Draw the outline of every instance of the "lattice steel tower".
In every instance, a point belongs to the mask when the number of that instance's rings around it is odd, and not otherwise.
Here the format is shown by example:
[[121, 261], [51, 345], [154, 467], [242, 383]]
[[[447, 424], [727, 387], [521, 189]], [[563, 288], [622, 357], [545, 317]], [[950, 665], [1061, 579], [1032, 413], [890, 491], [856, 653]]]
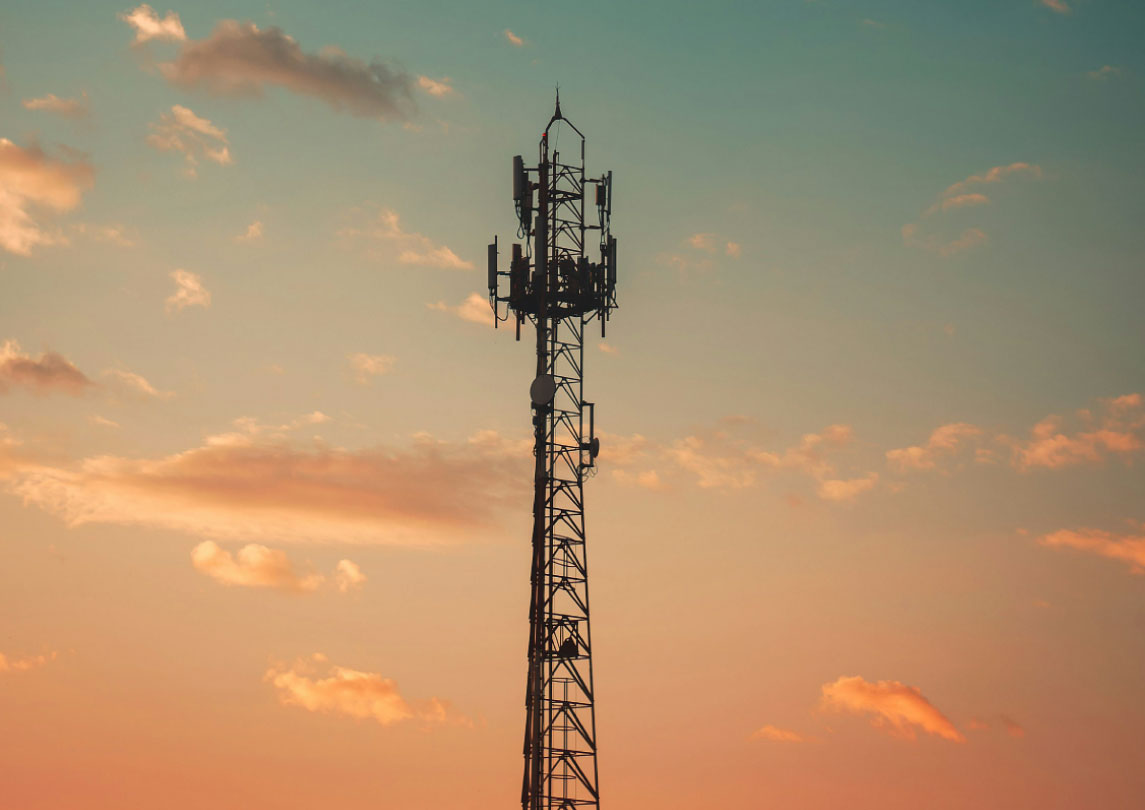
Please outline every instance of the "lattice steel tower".
[[[525, 320], [536, 326], [536, 374], [530, 390], [535, 438], [535, 477], [523, 781], [521, 799], [524, 810], [599, 807], [595, 710], [583, 496], [585, 473], [593, 468], [600, 445], [594, 434], [594, 406], [583, 397], [584, 335], [589, 322], [599, 320], [602, 332], [615, 303], [616, 243], [610, 232], [612, 173], [587, 179], [584, 171], [585, 138], [561, 113], [558, 94], [555, 111], [540, 139], [536, 167], [526, 167], [520, 155], [513, 159], [513, 188], [522, 244], [513, 244], [509, 271], [499, 271], [497, 240], [489, 248], [488, 287], [497, 322], [514, 318], [518, 340]], [[600, 262], [591, 262], [585, 254], [591, 231], [599, 234]], [[598, 224], [585, 223], [585, 197], [592, 186]], [[558, 146], [563, 133], [572, 156], [564, 157]]]

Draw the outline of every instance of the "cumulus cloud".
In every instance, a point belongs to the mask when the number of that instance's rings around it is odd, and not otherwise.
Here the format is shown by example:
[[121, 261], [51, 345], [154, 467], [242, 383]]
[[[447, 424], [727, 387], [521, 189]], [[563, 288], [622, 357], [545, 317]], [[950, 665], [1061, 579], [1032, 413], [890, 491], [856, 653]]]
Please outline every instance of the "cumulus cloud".
[[945, 716], [926, 699], [918, 688], [895, 681], [869, 682], [859, 676], [845, 676], [822, 686], [821, 707], [828, 710], [872, 715], [872, 724], [896, 736], [912, 740], [916, 739], [916, 728], [953, 742], [965, 742], [965, 738]]
[[1070, 548], [1095, 554], [1127, 564], [1133, 574], [1145, 574], [1145, 533], [1118, 535], [1098, 529], [1084, 528], [1076, 530], [1060, 530], [1041, 537], [1038, 542], [1046, 547]]
[[162, 113], [159, 121], [150, 123], [151, 134], [147, 138], [147, 143], [159, 151], [175, 151], [183, 154], [186, 162], [187, 175], [194, 176], [200, 159], [204, 158], [221, 165], [227, 165], [233, 162], [229, 150], [226, 132], [206, 118], [199, 117], [189, 108], [174, 104], [169, 112]]
[[[372, 719], [385, 727], [414, 720], [428, 727], [449, 724], [471, 725], [471, 721], [454, 711], [448, 703], [438, 698], [410, 702], [402, 696], [395, 681], [377, 674], [331, 665], [324, 655], [316, 654], [307, 659], [302, 659], [289, 666], [283, 665], [270, 667], [263, 678], [274, 687], [282, 705], [301, 707], [311, 712], [345, 715], [361, 719]], [[324, 678], [316, 671], [321, 667], [327, 670]]]
[[431, 310], [449, 313], [463, 320], [485, 326], [494, 326], [494, 314], [487, 297], [473, 291], [459, 305], [450, 305], [442, 301], [426, 304], [427, 308]]
[[91, 114], [87, 94], [85, 91], [80, 98], [62, 98], [50, 93], [40, 97], [21, 100], [22, 106], [27, 109], [49, 112], [70, 118], [84, 118]]
[[940, 426], [933, 431], [925, 444], [889, 450], [885, 453], [887, 460], [901, 471], [934, 469], [940, 457], [954, 453], [969, 440], [982, 434], [982, 429], [968, 423], [961, 422]]
[[38, 359], [24, 352], [17, 341], [10, 339], [0, 345], [0, 393], [5, 393], [10, 387], [21, 386], [40, 394], [60, 391], [74, 395], [80, 394], [95, 384], [73, 364], [57, 352], [42, 352]]
[[26, 503], [60, 516], [68, 525], [107, 524], [164, 528], [211, 539], [253, 542], [317, 542], [421, 545], [448, 543], [477, 536], [496, 525], [503, 507], [524, 497], [519, 488], [528, 480], [528, 443], [511, 442], [490, 431], [458, 444], [419, 435], [410, 447], [351, 450], [327, 447], [319, 441], [310, 447], [298, 447], [285, 433], [327, 419], [317, 413], [285, 425], [267, 426], [241, 419], [238, 431], [208, 437], [204, 445], [154, 459], [101, 455], [67, 463], [16, 457], [12, 448], [0, 448], [0, 478], [7, 478], [7, 488]]
[[119, 18], [128, 24], [135, 32], [135, 43], [139, 44], [152, 40], [182, 41], [186, 40], [186, 35], [178, 14], [169, 10], [164, 17], [160, 18], [156, 11], [147, 4], [143, 4], [128, 12], [120, 13]]
[[170, 273], [170, 277], [175, 281], [176, 291], [165, 300], [165, 307], [168, 314], [180, 311], [187, 307], [198, 306], [205, 308], [209, 307], [211, 303], [211, 293], [205, 288], [200, 275], [181, 269], [176, 269]]
[[1145, 412], [1140, 394], [1135, 393], [1103, 401], [1100, 419], [1087, 409], [1079, 412], [1076, 419], [1082, 425], [1072, 430], [1066, 427], [1066, 419], [1057, 415], [1051, 415], [1040, 421], [1031, 429], [1029, 438], [1023, 441], [1006, 436], [1000, 437], [1000, 441], [1011, 448], [1013, 466], [1022, 471], [1038, 468], [1059, 469], [1084, 463], [1097, 464], [1112, 456], [1128, 457], [1145, 447], [1141, 433], [1145, 426]]
[[801, 743], [810, 741], [811, 739], [795, 732], [777, 727], [772, 725], [765, 725], [756, 731], [751, 735], [750, 739], [755, 740], [768, 740], [777, 742], [794, 743]]
[[371, 378], [388, 373], [393, 367], [396, 361], [395, 357], [391, 355], [373, 355], [365, 353], [356, 353], [349, 356], [349, 361], [358, 382], [364, 384], [369, 382]]
[[399, 216], [393, 209], [381, 209], [378, 218], [363, 228], [344, 227], [338, 234], [342, 238], [364, 237], [372, 243], [384, 245], [391, 253], [396, 251], [398, 263], [448, 269], [473, 269], [473, 264], [460, 258], [448, 247], [436, 244], [428, 237], [416, 232], [402, 230]]
[[0, 673], [9, 672], [20, 672], [27, 671], [44, 666], [58, 657], [56, 651], [51, 653], [12, 659], [0, 652]]
[[71, 211], [80, 204], [83, 193], [93, 186], [94, 171], [88, 163], [80, 159], [62, 160], [49, 157], [37, 146], [22, 148], [6, 138], [0, 138], [0, 247], [12, 253], [27, 256], [38, 245], [47, 245], [65, 242], [63, 236], [45, 231], [33, 217], [33, 210], [42, 208], [57, 212]]
[[368, 63], [330, 45], [312, 54], [305, 52], [296, 40], [277, 27], [261, 29], [253, 23], [227, 19], [219, 22], [207, 38], [183, 41], [175, 60], [158, 65], [160, 72], [170, 83], [183, 89], [204, 91], [218, 96], [259, 97], [270, 87], [279, 87], [296, 94], [319, 99], [335, 110], [366, 118], [405, 120], [414, 110], [411, 77], [398, 67], [376, 60]]
[[233, 555], [208, 539], [196, 546], [191, 553], [192, 564], [196, 570], [226, 585], [268, 588], [295, 593], [313, 592], [324, 582], [324, 577], [313, 572], [297, 573], [285, 552], [257, 544], [248, 544]]
[[522, 47], [525, 43], [524, 39], [516, 35], [509, 29], [505, 29], [504, 34], [508, 42], [514, 46], [518, 47]]

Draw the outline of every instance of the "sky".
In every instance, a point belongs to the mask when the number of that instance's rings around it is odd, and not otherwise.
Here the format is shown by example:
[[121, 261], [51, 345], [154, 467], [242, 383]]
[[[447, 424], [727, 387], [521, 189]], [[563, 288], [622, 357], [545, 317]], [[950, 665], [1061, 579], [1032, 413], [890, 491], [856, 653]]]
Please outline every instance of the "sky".
[[0, 7], [0, 805], [16, 808], [497, 808], [519, 801], [530, 530], [530, 347], [492, 324], [484, 288], [485, 244], [514, 237], [510, 158], [533, 153], [560, 84], [562, 111], [588, 136], [588, 173], [613, 172], [620, 308], [586, 347], [586, 396], [594, 402], [602, 455], [586, 487], [602, 803], [609, 807], [958, 808], [1137, 809], [1145, 796], [1145, 398], [1144, 7], [1128, 0], [775, 0], [753, 3], [642, 3], [250, 2], [140, 5], [45, 0]]

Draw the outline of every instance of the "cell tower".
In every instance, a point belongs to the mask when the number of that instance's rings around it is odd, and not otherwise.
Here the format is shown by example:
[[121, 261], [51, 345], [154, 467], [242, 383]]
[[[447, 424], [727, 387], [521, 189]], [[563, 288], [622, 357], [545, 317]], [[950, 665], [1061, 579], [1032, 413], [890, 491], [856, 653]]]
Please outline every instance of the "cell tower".
[[[616, 241], [610, 234], [612, 172], [595, 179], [584, 176], [585, 137], [561, 112], [558, 93], [555, 111], [540, 139], [536, 167], [526, 167], [521, 156], [513, 158], [513, 195], [519, 223], [518, 236], [525, 244], [514, 244], [508, 272], [498, 270], [498, 241], [489, 246], [488, 283], [496, 324], [513, 317], [518, 341], [526, 319], [536, 326], [536, 374], [530, 390], [535, 438], [535, 467], [524, 764], [521, 800], [523, 810], [599, 807], [595, 710], [584, 514], [583, 485], [586, 472], [592, 469], [600, 446], [594, 431], [594, 405], [583, 397], [584, 335], [590, 321], [599, 320], [602, 337], [611, 311], [616, 307]], [[585, 199], [588, 186], [593, 186], [598, 224], [585, 224]], [[585, 254], [590, 231], [599, 231], [600, 262], [591, 262]], [[562, 133], [567, 141], [572, 158], [566, 158], [558, 148]]]

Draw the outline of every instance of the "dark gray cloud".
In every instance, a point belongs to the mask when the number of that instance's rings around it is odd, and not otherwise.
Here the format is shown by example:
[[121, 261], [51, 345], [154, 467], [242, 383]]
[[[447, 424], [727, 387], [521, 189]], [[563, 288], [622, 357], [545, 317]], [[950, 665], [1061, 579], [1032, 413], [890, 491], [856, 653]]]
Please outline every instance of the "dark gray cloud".
[[298, 42], [277, 27], [262, 29], [250, 22], [224, 20], [219, 22], [207, 38], [183, 42], [175, 61], [160, 64], [161, 73], [173, 84], [188, 89], [202, 90], [216, 95], [235, 96], [261, 96], [268, 86], [278, 86], [298, 94], [318, 98], [337, 110], [357, 116], [390, 120], [406, 120], [415, 110], [412, 94], [415, 79], [398, 67], [376, 60], [368, 63], [331, 46], [314, 53], [304, 53]]

